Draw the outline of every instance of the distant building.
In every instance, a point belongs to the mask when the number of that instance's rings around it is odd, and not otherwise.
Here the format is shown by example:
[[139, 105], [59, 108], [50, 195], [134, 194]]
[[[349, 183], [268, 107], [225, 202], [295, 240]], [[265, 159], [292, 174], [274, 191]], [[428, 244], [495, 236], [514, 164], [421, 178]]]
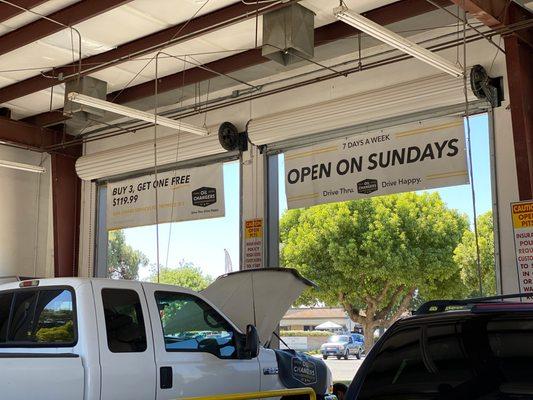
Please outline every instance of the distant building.
[[342, 308], [326, 307], [316, 307], [312, 308], [293, 308], [289, 309], [280, 322], [280, 330], [292, 330], [309, 331], [314, 330], [316, 326], [329, 321], [337, 324], [343, 327], [343, 330], [349, 331], [353, 331], [360, 327], [360, 324], [353, 322]]

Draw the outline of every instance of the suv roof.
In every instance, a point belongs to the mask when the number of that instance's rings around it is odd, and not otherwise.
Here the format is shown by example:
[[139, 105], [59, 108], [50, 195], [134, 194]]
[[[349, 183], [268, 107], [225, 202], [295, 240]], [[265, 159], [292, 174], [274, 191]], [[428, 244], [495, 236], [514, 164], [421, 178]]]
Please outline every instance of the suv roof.
[[[412, 314], [416, 316], [429, 315], [434, 315], [440, 313], [452, 311], [469, 311], [473, 313], [494, 312], [533, 311], [533, 302], [523, 302], [522, 299], [533, 299], [533, 293], [523, 293], [519, 294], [513, 294], [461, 300], [435, 300], [429, 301], [420, 306], [417, 311]], [[520, 299], [520, 301], [506, 301], [504, 300]]]

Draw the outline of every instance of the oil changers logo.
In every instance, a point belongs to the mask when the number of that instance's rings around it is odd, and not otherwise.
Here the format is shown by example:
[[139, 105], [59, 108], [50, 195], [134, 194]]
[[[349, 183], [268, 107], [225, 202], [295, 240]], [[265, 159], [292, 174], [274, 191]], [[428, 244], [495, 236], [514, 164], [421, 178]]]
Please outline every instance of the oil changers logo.
[[200, 207], [206, 207], [215, 203], [216, 203], [217, 199], [216, 189], [209, 187], [202, 187], [192, 191], [192, 205]]
[[357, 183], [357, 192], [361, 194], [369, 194], [378, 190], [378, 184], [377, 180], [373, 179], [366, 179]]
[[308, 361], [293, 357], [292, 359], [291, 366], [293, 378], [302, 383], [306, 385], [311, 385], [317, 383], [317, 371], [316, 366], [312, 363]]

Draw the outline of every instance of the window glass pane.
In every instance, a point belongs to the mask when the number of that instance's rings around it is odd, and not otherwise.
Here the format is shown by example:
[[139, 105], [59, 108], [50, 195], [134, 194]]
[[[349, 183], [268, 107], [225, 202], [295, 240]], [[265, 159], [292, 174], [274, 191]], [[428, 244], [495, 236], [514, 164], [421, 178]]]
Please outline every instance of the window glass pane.
[[[399, 332], [390, 338], [380, 350], [375, 361], [372, 365], [366, 378], [360, 395], [360, 399], [369, 399], [386, 394], [399, 393], [409, 387], [410, 387], [414, 393], [417, 389], [413, 382], [417, 382], [416, 376], [425, 370], [420, 352], [419, 333], [419, 329], [410, 329]], [[401, 400], [405, 397], [397, 397]]]
[[39, 296], [37, 304], [35, 316], [33, 319], [35, 322], [31, 340], [38, 343], [70, 343], [75, 342], [73, 301], [71, 292], [67, 290], [44, 290], [39, 292]]
[[5, 293], [0, 295], [0, 343], [6, 342], [7, 337], [7, 331], [9, 319], [11, 303], [13, 295], [13, 293]]
[[160, 315], [167, 351], [193, 351], [208, 352], [220, 358], [230, 358], [236, 356], [236, 349], [234, 341], [234, 332], [230, 325], [214, 310], [206, 303], [200, 299], [186, 294], [157, 292], [156, 299]]
[[31, 341], [31, 324], [36, 302], [37, 300], [38, 292], [34, 290], [30, 291], [20, 291], [15, 293], [14, 307], [8, 340], [18, 342], [26, 342]]
[[[37, 345], [72, 345], [76, 338], [74, 322], [74, 311], [72, 293], [65, 289], [57, 289], [53, 290], [24, 290], [9, 295], [14, 297], [14, 304], [7, 342], [15, 342], [22, 345], [28, 344]], [[0, 299], [0, 342], [7, 328], [7, 319], [2, 320], [3, 313], [10, 314], [6, 300]]]
[[134, 290], [102, 289], [102, 296], [106, 325], [107, 338], [109, 350], [116, 353], [127, 352], [141, 352], [145, 351], [147, 347], [146, 334], [142, 309], [138, 294]]
[[533, 318], [523, 316], [503, 317], [487, 315], [480, 315], [475, 317], [399, 332], [390, 338], [380, 350], [365, 379], [359, 399], [384, 398], [407, 399], [415, 398], [440, 399], [466, 398], [471, 399], [533, 399], [533, 348], [529, 344], [533, 342]]

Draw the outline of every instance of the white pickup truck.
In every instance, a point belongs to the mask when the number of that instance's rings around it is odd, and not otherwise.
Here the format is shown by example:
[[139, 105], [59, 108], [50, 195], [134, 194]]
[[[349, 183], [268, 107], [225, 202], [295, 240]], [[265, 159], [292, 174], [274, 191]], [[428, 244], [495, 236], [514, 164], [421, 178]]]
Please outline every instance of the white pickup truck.
[[[175, 286], [109, 279], [57, 278], [7, 283], [0, 285], [0, 400], [38, 399], [43, 400], [162, 400], [213, 394], [247, 392], [285, 388], [277, 354], [263, 345], [268, 343], [275, 327], [289, 306], [310, 283], [291, 269], [267, 269], [228, 274], [218, 279], [201, 293]], [[295, 376], [289, 377], [303, 386], [313, 384], [326, 388], [331, 384], [331, 374], [327, 368], [301, 359], [296, 355], [290, 364]]]

